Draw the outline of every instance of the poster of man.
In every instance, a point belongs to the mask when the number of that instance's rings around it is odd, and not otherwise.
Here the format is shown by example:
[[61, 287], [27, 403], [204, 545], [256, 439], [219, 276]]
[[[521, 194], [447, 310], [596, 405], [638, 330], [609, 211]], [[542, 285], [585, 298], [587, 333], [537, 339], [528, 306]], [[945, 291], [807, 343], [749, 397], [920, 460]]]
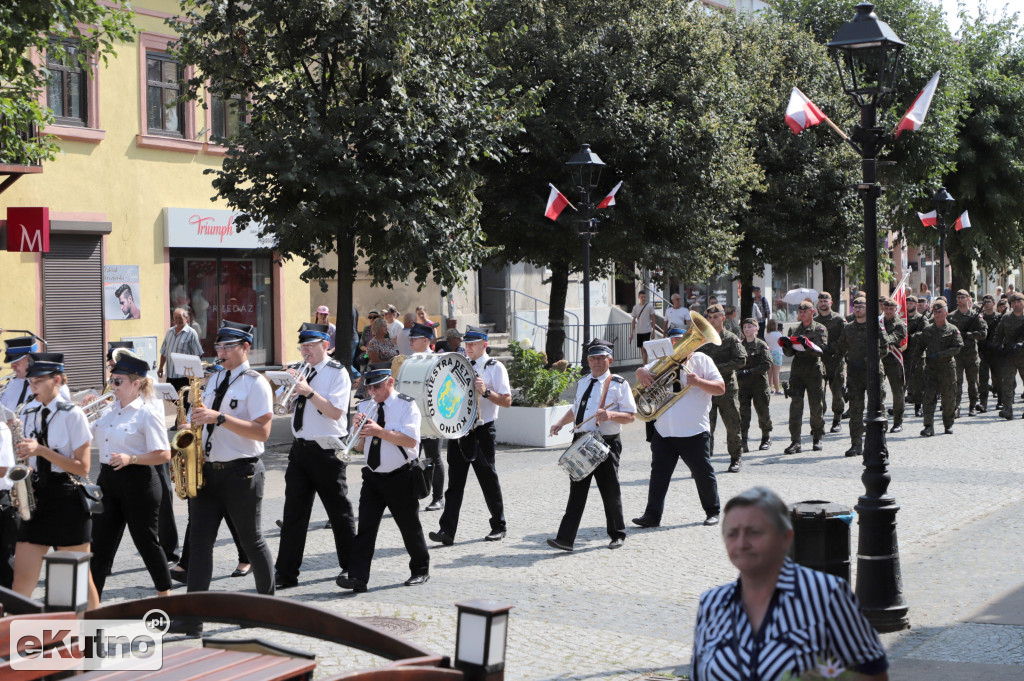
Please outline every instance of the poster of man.
[[142, 316], [138, 302], [141, 296], [139, 281], [139, 266], [106, 265], [104, 269], [104, 315], [106, 320], [115, 320], [138, 319]]

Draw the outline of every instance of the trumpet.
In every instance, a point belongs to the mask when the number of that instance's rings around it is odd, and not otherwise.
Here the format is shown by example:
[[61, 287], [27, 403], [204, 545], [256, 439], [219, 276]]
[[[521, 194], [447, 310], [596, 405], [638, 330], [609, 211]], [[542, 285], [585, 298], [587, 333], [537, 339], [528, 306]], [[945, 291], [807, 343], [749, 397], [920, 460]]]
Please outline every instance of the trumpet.
[[350, 460], [350, 452], [361, 437], [362, 432], [366, 425], [370, 420], [369, 416], [358, 412], [365, 417], [360, 423], [358, 428], [353, 428], [345, 442], [343, 448], [339, 450], [337, 456], [344, 461]]
[[301, 380], [308, 379], [314, 368], [307, 361], [300, 364], [291, 368], [295, 369], [297, 373], [295, 382], [290, 385], [285, 389], [280, 390], [279, 395], [274, 405], [273, 410], [274, 414], [279, 415], [291, 414], [294, 409], [294, 403], [292, 399], [296, 385]]
[[114, 393], [109, 392], [101, 395], [97, 398], [90, 402], [81, 406], [82, 411], [84, 412], [90, 425], [97, 421], [113, 407], [116, 400]]

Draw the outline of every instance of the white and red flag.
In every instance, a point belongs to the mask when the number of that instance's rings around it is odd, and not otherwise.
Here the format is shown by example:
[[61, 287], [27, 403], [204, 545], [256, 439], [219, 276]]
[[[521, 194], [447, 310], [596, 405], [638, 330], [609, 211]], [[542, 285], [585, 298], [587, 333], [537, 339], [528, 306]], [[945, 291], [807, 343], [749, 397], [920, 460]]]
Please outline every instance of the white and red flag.
[[808, 128], [819, 124], [827, 119], [824, 113], [805, 95], [798, 88], [794, 87], [786, 110], [785, 121], [795, 135]]
[[934, 210], [927, 213], [918, 213], [918, 216], [924, 226], [935, 226], [937, 223], [937, 212]]
[[[906, 283], [909, 277], [909, 272], [907, 272], [895, 290], [892, 297], [897, 306], [897, 313], [902, 320], [905, 326], [909, 324], [909, 317], [906, 298], [907, 294]], [[901, 349], [906, 349], [909, 339], [905, 336], [900, 343]], [[902, 355], [899, 359], [902, 365]]]
[[549, 183], [550, 191], [546, 206], [544, 216], [552, 220], [556, 220], [564, 209], [568, 206], [576, 210], [569, 201], [554, 185]]
[[601, 209], [607, 207], [616, 205], [615, 200], [615, 196], [622, 184], [621, 180], [597, 206], [596, 209]]
[[958, 231], [969, 228], [972, 226], [969, 219], [968, 211], [964, 211], [958, 218], [954, 224], [955, 230]]
[[915, 131], [919, 129], [924, 122], [938, 83], [940, 72], [937, 71], [919, 94], [898, 124], [895, 129], [894, 134], [896, 138], [905, 130]]

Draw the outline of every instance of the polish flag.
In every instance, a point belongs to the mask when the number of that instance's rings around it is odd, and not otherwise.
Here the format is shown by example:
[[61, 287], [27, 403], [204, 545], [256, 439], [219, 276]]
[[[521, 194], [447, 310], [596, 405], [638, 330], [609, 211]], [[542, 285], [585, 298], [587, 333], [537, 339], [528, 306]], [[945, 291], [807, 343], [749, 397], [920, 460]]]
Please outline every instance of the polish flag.
[[958, 231], [965, 229], [971, 228], [971, 225], [968, 214], [968, 211], [964, 211], [954, 224], [955, 230]]
[[552, 220], [556, 220], [564, 209], [568, 206], [576, 210], [564, 195], [556, 189], [554, 185], [549, 183], [550, 192], [545, 211], [544, 216]]
[[[895, 290], [892, 297], [897, 306], [897, 313], [904, 323], [904, 325], [908, 325], [909, 317], [906, 298], [907, 292], [905, 284], [909, 276], [909, 271], [903, 278]], [[900, 349], [906, 349], [909, 338], [905, 337], [901, 340]], [[903, 361], [902, 354], [899, 359], [902, 366]]]
[[804, 95], [798, 88], [794, 87], [786, 110], [785, 121], [795, 135], [810, 127], [819, 124], [827, 118], [819, 108]]
[[937, 214], [934, 210], [927, 213], [918, 213], [918, 216], [924, 226], [935, 226], [937, 223]]
[[906, 130], [915, 131], [919, 129], [924, 122], [939, 80], [940, 72], [937, 71], [919, 94], [897, 126], [894, 137], [898, 138], [902, 131]]
[[596, 209], [601, 209], [607, 207], [616, 205], [615, 202], [615, 196], [622, 184], [621, 180], [597, 206]]

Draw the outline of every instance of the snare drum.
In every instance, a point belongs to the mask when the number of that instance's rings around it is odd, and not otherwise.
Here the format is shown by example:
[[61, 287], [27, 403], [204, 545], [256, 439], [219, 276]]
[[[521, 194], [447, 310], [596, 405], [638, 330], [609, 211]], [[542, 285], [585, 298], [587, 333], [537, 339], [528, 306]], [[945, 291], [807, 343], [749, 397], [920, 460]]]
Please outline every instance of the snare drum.
[[593, 432], [588, 432], [573, 443], [559, 458], [558, 465], [568, 473], [572, 481], [577, 482], [585, 478], [593, 472], [600, 463], [607, 459], [610, 453], [610, 449], [600, 436]]
[[409, 357], [403, 362], [395, 379], [396, 389], [414, 399], [422, 416], [421, 437], [451, 439], [460, 438], [468, 434], [475, 424], [480, 401], [474, 389], [475, 372], [470, 360], [458, 353], [429, 354], [419, 353]]

